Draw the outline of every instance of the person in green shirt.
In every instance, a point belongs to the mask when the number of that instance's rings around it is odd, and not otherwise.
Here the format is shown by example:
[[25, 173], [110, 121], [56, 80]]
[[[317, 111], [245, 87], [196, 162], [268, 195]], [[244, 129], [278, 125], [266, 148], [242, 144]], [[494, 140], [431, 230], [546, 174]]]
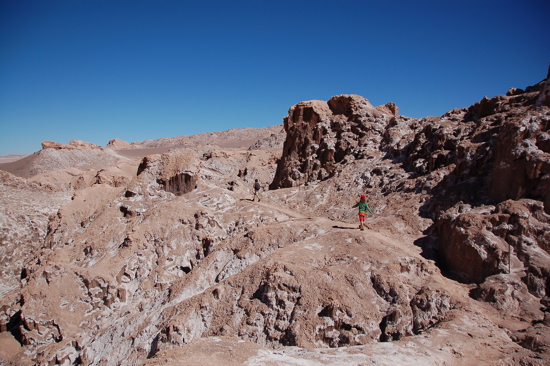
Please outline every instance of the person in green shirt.
[[367, 203], [366, 202], [366, 195], [361, 195], [360, 200], [360, 201], [355, 204], [352, 208], [358, 207], [360, 209], [359, 210], [358, 214], [360, 223], [359, 228], [359, 229], [363, 231], [364, 229], [364, 221], [366, 214], [367, 216], [367, 211], [371, 213], [372, 214], [374, 214]]

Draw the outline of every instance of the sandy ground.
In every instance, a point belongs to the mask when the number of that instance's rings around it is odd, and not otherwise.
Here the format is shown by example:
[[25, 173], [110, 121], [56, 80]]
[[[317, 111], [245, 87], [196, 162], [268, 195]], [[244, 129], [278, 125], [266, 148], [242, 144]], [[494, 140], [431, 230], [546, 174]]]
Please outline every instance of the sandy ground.
[[32, 164], [36, 158], [36, 154], [32, 154], [19, 159], [12, 160], [8, 162], [2, 163], [0, 165], [0, 170], [6, 171], [17, 176], [26, 178], [30, 176], [29, 169]]
[[11, 155], [1, 156], [0, 157], [0, 164], [8, 163], [16, 161], [28, 156], [28, 154], [21, 155], [13, 154], [9, 154]]

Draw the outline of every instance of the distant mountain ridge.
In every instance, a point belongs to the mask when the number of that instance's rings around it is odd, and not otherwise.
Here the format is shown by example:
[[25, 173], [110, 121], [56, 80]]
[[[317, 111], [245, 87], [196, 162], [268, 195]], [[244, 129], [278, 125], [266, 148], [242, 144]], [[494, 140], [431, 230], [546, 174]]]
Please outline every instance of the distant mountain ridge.
[[85, 170], [90, 169], [99, 169], [111, 165], [118, 160], [141, 158], [148, 155], [167, 152], [171, 149], [189, 146], [203, 146], [214, 145], [226, 148], [247, 148], [260, 145], [278, 149], [284, 140], [284, 134], [280, 125], [261, 128], [254, 128], [232, 129], [226, 131], [168, 138], [163, 138], [138, 142], [128, 143], [119, 139], [113, 139], [103, 148], [94, 144], [78, 140], [73, 140], [67, 144], [62, 144], [50, 141], [43, 141], [41, 150], [31, 155], [22, 156], [22, 159], [15, 159], [5, 163], [0, 163], [0, 169], [21, 177], [29, 177], [39, 174], [62, 169], [77, 168]]

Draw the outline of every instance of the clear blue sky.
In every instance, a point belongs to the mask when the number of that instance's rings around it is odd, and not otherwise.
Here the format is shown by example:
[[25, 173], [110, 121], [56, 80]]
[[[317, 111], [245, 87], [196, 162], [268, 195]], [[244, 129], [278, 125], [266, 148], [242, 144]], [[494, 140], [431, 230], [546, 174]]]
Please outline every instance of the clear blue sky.
[[438, 116], [455, 107], [467, 107], [483, 97], [503, 94], [511, 87], [525, 88], [545, 78], [550, 60], [550, 2], [546, 0], [437, 0], [369, 1], [333, 0], [225, 0], [221, 1], [125, 0], [0, 0], [0, 155], [32, 153], [41, 149], [40, 141], [49, 140], [64, 143], [78, 139], [105, 146], [110, 139], [117, 138], [130, 142], [246, 127], [262, 127], [280, 124], [289, 107], [301, 101], [315, 99], [327, 100], [337, 94], [360, 94], [376, 105], [395, 102], [401, 114], [413, 117]]

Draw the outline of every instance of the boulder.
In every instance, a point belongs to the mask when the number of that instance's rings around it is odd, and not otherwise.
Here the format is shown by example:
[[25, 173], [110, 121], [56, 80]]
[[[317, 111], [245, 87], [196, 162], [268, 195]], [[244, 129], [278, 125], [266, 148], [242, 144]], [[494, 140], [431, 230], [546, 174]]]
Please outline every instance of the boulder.
[[43, 141], [41, 145], [42, 145], [42, 149], [50, 149], [48, 148], [55, 149], [60, 149], [65, 148], [65, 145], [55, 142], [45, 140], [47, 141]]

